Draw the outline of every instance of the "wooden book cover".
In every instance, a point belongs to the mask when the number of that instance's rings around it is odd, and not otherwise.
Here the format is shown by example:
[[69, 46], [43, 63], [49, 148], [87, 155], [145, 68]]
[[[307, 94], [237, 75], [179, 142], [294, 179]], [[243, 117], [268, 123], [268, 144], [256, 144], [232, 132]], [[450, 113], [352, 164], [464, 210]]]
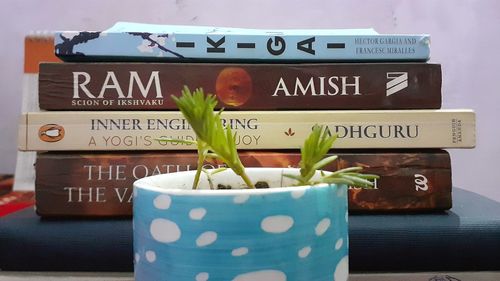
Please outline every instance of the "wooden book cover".
[[[195, 152], [181, 151], [156, 152], [74, 153], [64, 152], [42, 153], [38, 154], [36, 166], [36, 184], [37, 212], [43, 216], [130, 216], [132, 212], [132, 185], [135, 180], [152, 175], [197, 169], [197, 156]], [[361, 189], [353, 187], [349, 188], [349, 210], [354, 211], [364, 211], [371, 212], [380, 211], [403, 212], [438, 210], [445, 210], [451, 208], [451, 169], [450, 158], [447, 152], [442, 150], [400, 151], [377, 151], [336, 151], [339, 158], [324, 169], [330, 171], [359, 165], [364, 168], [363, 172], [376, 174], [381, 177], [375, 181], [375, 189]], [[296, 151], [243, 151], [240, 156], [243, 164], [247, 167], [297, 167], [300, 160], [300, 153]], [[224, 167], [223, 163], [213, 160], [205, 162], [205, 168], [213, 168]]]
[[359, 63], [285, 64], [174, 63], [67, 63], [61, 64], [48, 63], [40, 65], [39, 90], [40, 108], [47, 110], [177, 110], [171, 95], [179, 96], [184, 85], [192, 89], [201, 87], [208, 93], [215, 94], [221, 107], [227, 110], [250, 110], [377, 109], [437, 109], [441, 107], [441, 68], [439, 64], [421, 63]]

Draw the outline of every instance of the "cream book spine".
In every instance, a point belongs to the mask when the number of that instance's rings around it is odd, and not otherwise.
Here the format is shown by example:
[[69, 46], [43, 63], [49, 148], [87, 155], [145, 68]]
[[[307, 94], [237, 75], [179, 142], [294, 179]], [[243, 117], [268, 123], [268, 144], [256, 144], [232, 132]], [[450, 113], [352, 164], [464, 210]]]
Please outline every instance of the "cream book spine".
[[[473, 148], [475, 144], [475, 113], [471, 110], [463, 110], [371, 110], [349, 111], [254, 111], [226, 112], [222, 113], [223, 122], [236, 133], [236, 142], [239, 149], [295, 149], [300, 147], [315, 125], [326, 125], [332, 134], [337, 134], [338, 138], [333, 148]], [[40, 151], [75, 150], [176, 150], [196, 149], [195, 145], [160, 141], [164, 138], [195, 140], [195, 136], [189, 125], [178, 111], [154, 111], [136, 112], [110, 111], [108, 112], [37, 112], [27, 113], [22, 116], [20, 126], [19, 149]]]

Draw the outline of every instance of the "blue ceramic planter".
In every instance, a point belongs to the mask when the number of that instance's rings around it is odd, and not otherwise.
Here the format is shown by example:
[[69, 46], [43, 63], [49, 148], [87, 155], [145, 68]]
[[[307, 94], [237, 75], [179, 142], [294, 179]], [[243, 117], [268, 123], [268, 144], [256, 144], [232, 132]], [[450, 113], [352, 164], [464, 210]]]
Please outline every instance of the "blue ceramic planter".
[[[194, 173], [190, 171], [142, 178], [134, 183], [134, 231], [135, 277], [137, 281], [203, 281], [222, 280], [245, 281], [294, 281], [347, 280], [348, 268], [347, 190], [345, 186], [328, 185], [261, 189], [211, 190], [190, 190]], [[248, 168], [248, 173], [253, 182], [266, 180], [270, 186], [291, 186], [294, 181], [282, 175], [298, 173], [297, 169], [265, 168]], [[243, 184], [230, 170], [214, 175], [214, 185], [221, 183], [240, 189]], [[203, 176], [200, 188], [208, 187]]]

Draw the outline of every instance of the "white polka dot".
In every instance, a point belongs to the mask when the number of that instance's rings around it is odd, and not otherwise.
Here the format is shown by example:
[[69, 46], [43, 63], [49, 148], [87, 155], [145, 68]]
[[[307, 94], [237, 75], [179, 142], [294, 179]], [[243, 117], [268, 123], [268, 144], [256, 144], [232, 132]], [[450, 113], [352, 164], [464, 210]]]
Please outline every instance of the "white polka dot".
[[309, 255], [311, 251], [311, 247], [308, 246], [303, 248], [298, 252], [298, 256], [301, 258], [304, 258], [308, 256]]
[[164, 210], [169, 208], [171, 203], [171, 199], [170, 196], [163, 194], [164, 195], [160, 195], [155, 198], [153, 203], [156, 208]]
[[232, 256], [241, 256], [245, 255], [249, 252], [248, 248], [244, 247], [242, 247], [232, 250]]
[[176, 241], [180, 239], [181, 235], [181, 231], [176, 223], [169, 220], [163, 219], [154, 219], [151, 224], [150, 229], [151, 234], [154, 239], [159, 242], [166, 243], [171, 243]]
[[231, 281], [285, 281], [287, 280], [287, 276], [282, 272], [277, 270], [262, 270], [260, 271], [250, 272], [238, 275]]
[[203, 233], [196, 239], [196, 245], [199, 247], [203, 247], [209, 245], [213, 243], [217, 240], [217, 233], [212, 231], [208, 231]]
[[335, 245], [335, 249], [338, 250], [342, 247], [343, 243], [343, 238], [339, 238], [336, 243]]
[[337, 265], [335, 271], [334, 276], [334, 280], [337, 281], [347, 281], [348, 279], [348, 273], [349, 269], [348, 260], [348, 256], [344, 256]]
[[206, 214], [207, 213], [206, 209], [202, 208], [194, 208], [196, 209], [192, 209], [189, 213], [189, 217], [193, 220], [202, 220], [203, 218]]
[[148, 251], [145, 253], [146, 259], [147, 261], [151, 263], [155, 261], [156, 259], [156, 253], [153, 251]]
[[315, 232], [317, 236], [321, 236], [322, 235], [327, 231], [331, 224], [331, 222], [329, 218], [324, 218], [318, 223], [315, 229]]
[[236, 196], [233, 198], [233, 202], [236, 204], [242, 204], [246, 202], [249, 198], [250, 196], [247, 194], [243, 194], [245, 195], [240, 195]]
[[271, 216], [267, 217], [261, 221], [261, 227], [265, 232], [272, 233], [283, 233], [287, 231], [293, 226], [294, 222], [293, 218], [289, 216], [281, 215], [277, 215], [275, 216]]
[[206, 272], [200, 272], [202, 273], [198, 273], [195, 278], [196, 278], [196, 281], [207, 281], [209, 278], [209, 274]]
[[140, 260], [140, 255], [137, 253], [136, 252], [134, 257], [135, 259], [135, 263], [138, 263]]
[[291, 192], [291, 194], [292, 198], [296, 199], [300, 198], [305, 194], [306, 190], [307, 189], [302, 189], [298, 190], [295, 190]]

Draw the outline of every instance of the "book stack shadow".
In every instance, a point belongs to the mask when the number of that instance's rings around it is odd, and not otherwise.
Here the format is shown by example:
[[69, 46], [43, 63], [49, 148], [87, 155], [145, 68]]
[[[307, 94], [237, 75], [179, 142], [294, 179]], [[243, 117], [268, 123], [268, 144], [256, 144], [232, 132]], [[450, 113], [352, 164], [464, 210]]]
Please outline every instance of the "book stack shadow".
[[[271, 33], [265, 30], [143, 25], [119, 23], [106, 32], [63, 32], [55, 34], [55, 53], [64, 63], [41, 63], [39, 78], [39, 112], [24, 113], [20, 125], [20, 151], [37, 151], [35, 170], [36, 213], [51, 223], [89, 224], [106, 221], [126, 223], [132, 215], [133, 181], [146, 176], [196, 169], [196, 145], [161, 141], [161, 138], [196, 140], [194, 135], [170, 96], [179, 96], [183, 88], [201, 88], [217, 97], [224, 124], [234, 130], [242, 162], [247, 167], [298, 167], [301, 143], [316, 124], [325, 126], [338, 137], [331, 152], [340, 157], [324, 169], [332, 171], [352, 166], [362, 166], [364, 173], [380, 175], [372, 189], [349, 186], [349, 213], [377, 220], [401, 214], [422, 214], [440, 216], [452, 207], [452, 173], [450, 156], [445, 149], [473, 148], [475, 144], [475, 114], [469, 109], [441, 109], [441, 64], [427, 62], [430, 56], [429, 35], [380, 35], [371, 30], [282, 30]], [[225, 163], [208, 159], [204, 168], [222, 168]], [[104, 271], [122, 271], [124, 266], [110, 269]], [[364, 269], [351, 263], [351, 268]], [[130, 247], [130, 268], [133, 254]]]

